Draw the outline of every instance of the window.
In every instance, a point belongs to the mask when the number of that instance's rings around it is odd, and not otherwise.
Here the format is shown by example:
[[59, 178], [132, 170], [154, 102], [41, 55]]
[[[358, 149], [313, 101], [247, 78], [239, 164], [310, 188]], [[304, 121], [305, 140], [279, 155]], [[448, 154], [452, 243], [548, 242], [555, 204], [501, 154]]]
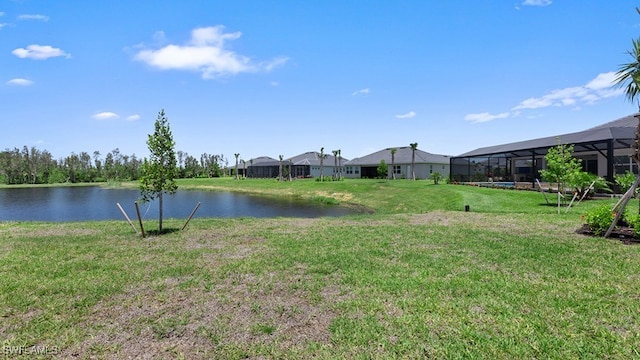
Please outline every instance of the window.
[[401, 166], [399, 165], [394, 165], [393, 172], [395, 174], [401, 174]]

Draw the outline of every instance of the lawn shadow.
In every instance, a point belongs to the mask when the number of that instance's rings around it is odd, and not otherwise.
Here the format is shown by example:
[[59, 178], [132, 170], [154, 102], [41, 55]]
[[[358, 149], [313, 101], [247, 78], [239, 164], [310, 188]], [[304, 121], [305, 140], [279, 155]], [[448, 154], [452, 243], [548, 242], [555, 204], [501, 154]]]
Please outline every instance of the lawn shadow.
[[176, 228], [163, 228], [162, 232], [158, 231], [157, 229], [149, 230], [145, 231], [145, 236], [159, 236], [165, 234], [169, 234], [180, 231], [182, 229]]

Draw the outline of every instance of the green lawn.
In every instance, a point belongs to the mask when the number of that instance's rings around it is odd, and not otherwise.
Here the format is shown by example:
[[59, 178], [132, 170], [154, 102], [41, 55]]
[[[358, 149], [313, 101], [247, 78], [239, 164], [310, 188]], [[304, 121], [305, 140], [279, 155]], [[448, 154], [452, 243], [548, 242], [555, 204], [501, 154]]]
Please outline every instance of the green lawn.
[[[263, 180], [204, 179], [179, 181], [180, 188], [231, 190], [364, 207], [375, 212], [339, 218], [301, 219], [193, 219], [186, 230], [140, 239], [125, 221], [70, 223], [0, 223], [0, 317], [0, 334], [6, 354], [46, 349], [49, 356], [89, 358], [349, 358], [594, 358], [639, 358], [640, 352], [640, 247], [609, 239], [586, 237], [575, 233], [585, 210], [613, 200], [588, 201], [558, 216], [556, 207], [546, 205], [541, 193], [433, 184], [429, 182], [357, 180], [323, 183], [307, 180], [285, 183]], [[185, 221], [168, 219], [165, 228], [178, 229]]]

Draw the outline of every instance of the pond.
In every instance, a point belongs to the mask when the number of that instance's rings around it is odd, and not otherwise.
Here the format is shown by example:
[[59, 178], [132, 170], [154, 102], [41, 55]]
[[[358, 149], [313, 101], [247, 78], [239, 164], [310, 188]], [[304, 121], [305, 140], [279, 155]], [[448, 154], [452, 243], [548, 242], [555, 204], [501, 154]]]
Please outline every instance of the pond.
[[[0, 189], [0, 221], [50, 221], [54, 222], [125, 219], [122, 213], [115, 203], [120, 203], [132, 220], [137, 219], [134, 202], [139, 198], [140, 192], [134, 189], [112, 189], [90, 186], [88, 187], [56, 187], [10, 188]], [[218, 192], [179, 190], [175, 195], [164, 195], [164, 218], [188, 218], [198, 202], [202, 203], [193, 217], [221, 217], [225, 218], [240, 217], [288, 217], [309, 218], [329, 216], [334, 217], [355, 213], [355, 210], [341, 206], [331, 206], [293, 199], [284, 199], [225, 192]], [[139, 203], [140, 212], [143, 219], [158, 219], [158, 206], [157, 201], [146, 203]]]

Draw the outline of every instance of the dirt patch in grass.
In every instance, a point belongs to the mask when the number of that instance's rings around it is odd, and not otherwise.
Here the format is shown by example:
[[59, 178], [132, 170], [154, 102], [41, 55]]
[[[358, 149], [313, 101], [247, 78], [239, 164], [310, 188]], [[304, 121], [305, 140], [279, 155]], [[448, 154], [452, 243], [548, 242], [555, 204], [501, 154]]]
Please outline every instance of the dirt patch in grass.
[[[252, 349], [272, 348], [278, 353], [305, 354], [310, 346], [332, 347], [330, 325], [336, 315], [334, 305], [348, 298], [349, 292], [335, 284], [338, 280], [329, 282], [330, 286], [319, 289], [311, 284], [317, 284], [305, 267], [294, 267], [282, 271], [259, 273], [229, 273], [223, 266], [237, 263], [238, 258], [259, 257], [266, 248], [265, 240], [246, 233], [242, 229], [228, 231], [224, 236], [199, 231], [188, 235], [183, 245], [190, 249], [209, 248], [214, 251], [205, 251], [199, 261], [211, 276], [191, 275], [154, 280], [129, 289], [120, 295], [98, 303], [79, 327], [88, 333], [83, 339], [62, 353], [63, 358], [182, 358], [250, 357]], [[300, 219], [303, 227], [314, 224], [317, 220]], [[285, 220], [295, 225], [299, 220]]]
[[304, 277], [281, 279], [277, 276], [267, 274], [263, 276], [240, 275], [232, 277], [208, 290], [201, 287], [181, 289], [181, 279], [167, 280], [160, 290], [153, 286], [130, 289], [127, 293], [96, 306], [89, 321], [81, 326], [90, 328], [90, 335], [83, 341], [64, 352], [63, 357], [78, 357], [103, 356], [117, 358], [159, 358], [181, 356], [188, 358], [208, 358], [225, 348], [248, 348], [252, 346], [274, 347], [282, 351], [297, 350], [301, 352], [312, 343], [330, 345], [329, 325], [336, 314], [329, 307], [339, 292], [331, 289], [322, 292], [319, 301], [312, 301], [306, 291], [290, 285], [306, 281]]

